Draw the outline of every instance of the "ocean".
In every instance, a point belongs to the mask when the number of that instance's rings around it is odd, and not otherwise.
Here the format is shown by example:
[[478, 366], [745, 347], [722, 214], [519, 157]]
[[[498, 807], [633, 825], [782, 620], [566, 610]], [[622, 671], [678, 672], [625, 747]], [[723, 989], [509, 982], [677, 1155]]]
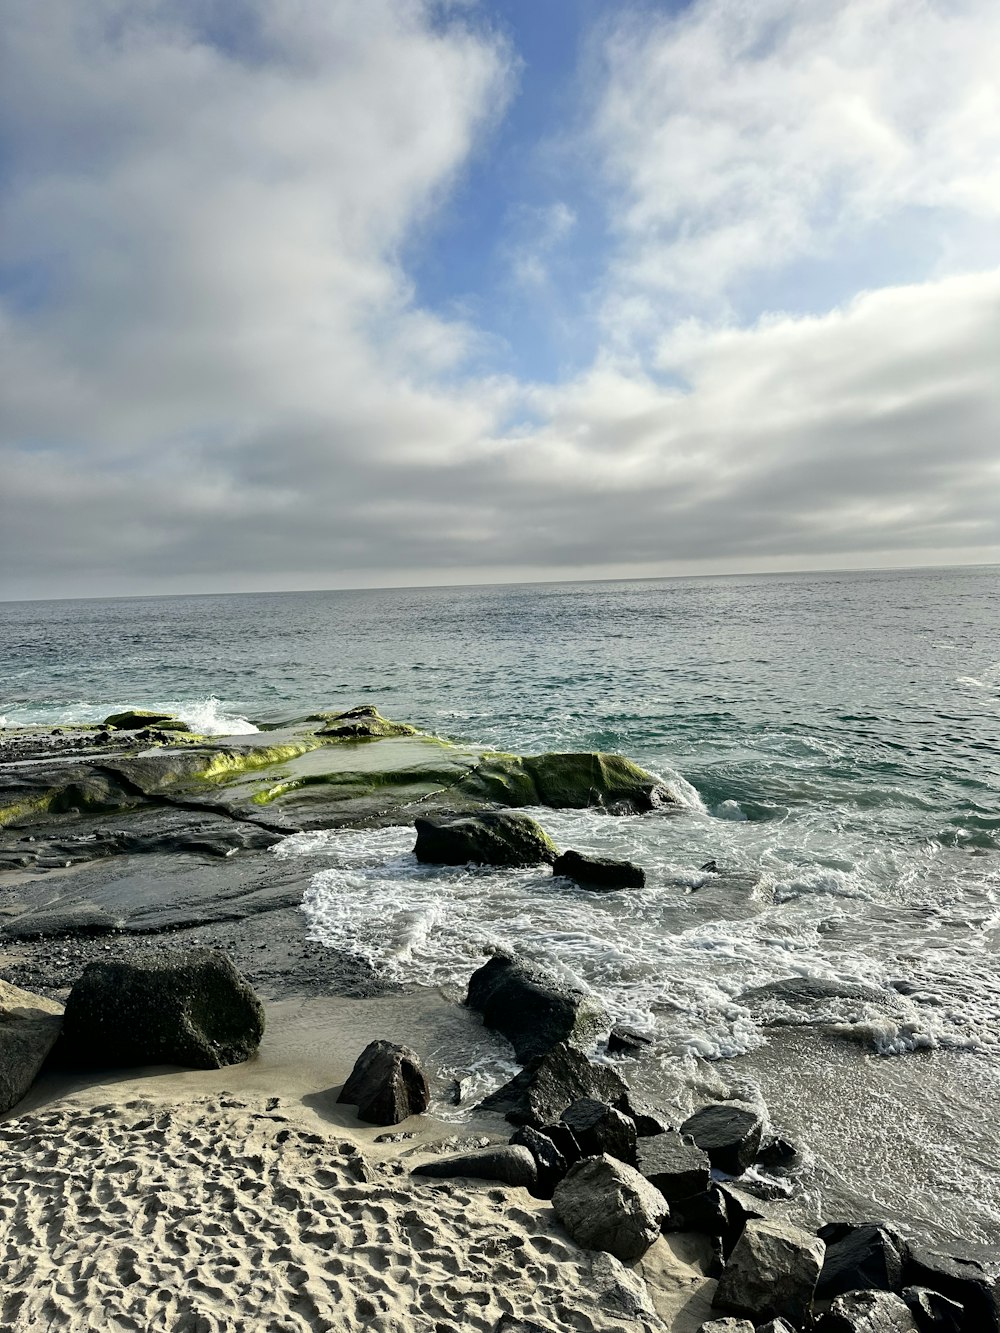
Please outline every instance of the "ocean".
[[[986, 1242], [1000, 1237], [995, 1135], [981, 1100], [997, 1101], [1000, 1032], [1000, 567], [957, 568], [633, 581], [0, 603], [0, 725], [94, 721], [129, 704], [173, 710], [204, 732], [245, 731], [300, 714], [365, 702], [439, 735], [521, 752], [598, 749], [622, 752], [663, 777], [679, 799], [679, 810], [629, 818], [584, 811], [538, 812], [560, 845], [633, 859], [647, 870], [647, 888], [593, 896], [532, 873], [418, 867], [409, 829], [295, 835], [272, 854], [322, 860], [305, 891], [304, 910], [313, 937], [364, 956], [386, 979], [459, 993], [488, 945], [506, 944], [596, 990], [622, 1022], [656, 1038], [662, 1068], [708, 1071], [760, 1092], [792, 1131], [812, 1136], [818, 1167], [844, 1182], [844, 1197], [874, 1197], [887, 1213]], [[746, 994], [787, 977], [824, 983], [805, 1006], [778, 993]], [[898, 1157], [891, 1142], [921, 1126], [923, 1139]], [[847, 1162], [856, 1149], [861, 1124], [871, 1160]]]

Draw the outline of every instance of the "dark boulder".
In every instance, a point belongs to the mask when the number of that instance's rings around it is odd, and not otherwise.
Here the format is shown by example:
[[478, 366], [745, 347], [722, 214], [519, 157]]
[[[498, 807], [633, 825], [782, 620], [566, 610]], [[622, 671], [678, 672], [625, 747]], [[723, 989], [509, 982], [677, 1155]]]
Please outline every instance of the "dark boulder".
[[59, 1037], [62, 1026], [62, 1005], [0, 980], [0, 1114], [6, 1113], [25, 1096]]
[[357, 1059], [351, 1074], [337, 1098], [338, 1102], [356, 1105], [359, 1119], [367, 1123], [386, 1126], [397, 1124], [426, 1110], [429, 1100], [428, 1082], [416, 1055], [410, 1048], [383, 1040], [377, 1040], [370, 1043]]
[[828, 1299], [846, 1292], [866, 1289], [893, 1291], [900, 1286], [906, 1250], [905, 1244], [899, 1236], [888, 1228], [876, 1225], [850, 1225], [845, 1232], [841, 1224], [832, 1224], [819, 1229], [818, 1235], [827, 1245], [822, 1271], [816, 1289], [817, 1298]]
[[510, 1139], [511, 1145], [523, 1147], [531, 1153], [535, 1164], [537, 1180], [533, 1192], [540, 1198], [551, 1198], [556, 1186], [566, 1173], [570, 1164], [551, 1137], [547, 1134], [530, 1126], [521, 1126]]
[[797, 1333], [797, 1330], [786, 1320], [782, 1318], [777, 1318], [757, 1327], [756, 1333]]
[[799, 1151], [793, 1144], [781, 1137], [774, 1137], [763, 1143], [757, 1154], [755, 1164], [767, 1170], [778, 1171], [787, 1171], [796, 1165], [799, 1159]]
[[919, 1333], [918, 1326], [904, 1301], [897, 1295], [883, 1291], [865, 1290], [845, 1293], [837, 1296], [829, 1309], [818, 1322], [818, 1333]]
[[616, 1025], [612, 1029], [607, 1042], [607, 1051], [609, 1055], [621, 1054], [632, 1055], [639, 1055], [649, 1050], [652, 1046], [652, 1039], [627, 1027]]
[[156, 729], [180, 732], [190, 732], [190, 727], [172, 714], [160, 711], [137, 709], [133, 709], [109, 715], [102, 724], [106, 727], [113, 727], [121, 731], [130, 731], [137, 732], [155, 725]]
[[775, 1221], [749, 1221], [730, 1255], [713, 1300], [715, 1307], [762, 1322], [769, 1318], [784, 1317], [795, 1323], [802, 1322], [808, 1314], [822, 1263], [825, 1246], [820, 1239], [787, 1222]]
[[522, 1187], [534, 1192], [537, 1185], [537, 1171], [534, 1157], [526, 1146], [503, 1144], [489, 1147], [469, 1153], [422, 1163], [413, 1169], [411, 1175], [435, 1178], [468, 1177], [498, 1182], [515, 1187]]
[[559, 850], [537, 822], [526, 815], [502, 812], [486, 812], [473, 816], [454, 818], [436, 817], [416, 818], [415, 823], [416, 834], [415, 855], [420, 862], [449, 865], [477, 864], [508, 867], [518, 867], [554, 862]]
[[173, 950], [138, 961], [89, 963], [70, 993], [66, 1005], [60, 1049], [64, 1061], [81, 1068], [168, 1063], [199, 1068], [217, 1068], [243, 1062], [255, 1054], [264, 1031], [265, 1011], [256, 994], [224, 953], [210, 950]]
[[525, 1063], [545, 1053], [561, 1042], [589, 1046], [608, 1025], [609, 1019], [599, 999], [567, 984], [549, 972], [526, 964], [503, 952], [497, 952], [470, 977], [466, 1005], [482, 1013], [485, 1026], [500, 1032], [512, 1044], [518, 1061]]
[[732, 1104], [716, 1103], [701, 1107], [681, 1125], [681, 1132], [693, 1138], [698, 1147], [707, 1153], [713, 1167], [733, 1176], [739, 1175], [753, 1164], [761, 1141], [763, 1120], [760, 1114]]
[[563, 1043], [532, 1062], [509, 1082], [485, 1098], [480, 1104], [481, 1109], [499, 1112], [515, 1125], [528, 1124], [539, 1127], [559, 1118], [567, 1105], [582, 1097], [592, 1097], [624, 1110], [629, 1087], [610, 1066], [595, 1064], [575, 1048]]
[[695, 1232], [720, 1239], [726, 1235], [731, 1225], [725, 1197], [717, 1185], [713, 1184], [701, 1193], [676, 1200], [669, 1200], [671, 1211], [669, 1223], [665, 1229], [681, 1232]]
[[561, 1119], [569, 1127], [578, 1143], [583, 1156], [609, 1155], [632, 1166], [636, 1165], [636, 1134], [634, 1124], [628, 1116], [606, 1103], [586, 1096], [572, 1102], [562, 1114]]
[[568, 878], [585, 887], [597, 890], [614, 890], [632, 887], [641, 888], [645, 886], [645, 872], [631, 862], [594, 857], [587, 857], [573, 850], [567, 850], [555, 860], [552, 867], [553, 875]]
[[640, 1258], [658, 1237], [662, 1224], [670, 1214], [668, 1204], [653, 1186], [628, 1165], [605, 1155], [585, 1158], [573, 1166], [556, 1188], [553, 1198], [553, 1207], [557, 1216], [571, 1237], [584, 1248], [607, 1251], [624, 1263], [630, 1263]]
[[911, 1286], [903, 1289], [902, 1297], [913, 1316], [920, 1333], [962, 1333], [964, 1325], [964, 1309], [960, 1304], [929, 1288]]
[[711, 1166], [706, 1154], [678, 1133], [666, 1133], [641, 1139], [638, 1144], [638, 1170], [672, 1203], [703, 1194], [708, 1190], [711, 1179]]
[[569, 1127], [560, 1120], [544, 1124], [540, 1128], [540, 1132], [550, 1139], [565, 1159], [568, 1167], [584, 1156], [575, 1137]]
[[1000, 1333], [1000, 1261], [992, 1257], [981, 1261], [959, 1258], [926, 1248], [913, 1247], [908, 1255], [904, 1269], [905, 1285], [929, 1288], [961, 1304], [966, 1312], [961, 1333]]

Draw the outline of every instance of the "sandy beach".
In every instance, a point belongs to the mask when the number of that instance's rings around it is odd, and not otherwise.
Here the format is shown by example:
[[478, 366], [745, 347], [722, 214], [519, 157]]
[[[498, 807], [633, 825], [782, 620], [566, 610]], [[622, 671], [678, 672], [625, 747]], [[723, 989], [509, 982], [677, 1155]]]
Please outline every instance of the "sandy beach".
[[426, 1116], [385, 1131], [362, 1123], [335, 1096], [362, 1047], [374, 1036], [389, 1035], [420, 1048], [447, 1038], [449, 1026], [478, 1020], [435, 996], [374, 999], [286, 999], [268, 1006], [268, 1030], [257, 1057], [242, 1065], [207, 1072], [149, 1069], [84, 1077], [47, 1072], [0, 1126], [6, 1169], [2, 1193], [5, 1239], [0, 1261], [0, 1326], [14, 1330], [161, 1329], [177, 1333], [219, 1333], [223, 1330], [371, 1330], [430, 1333], [494, 1330], [509, 1315], [528, 1328], [692, 1333], [709, 1314], [713, 1283], [698, 1268], [699, 1239], [663, 1236], [632, 1271], [607, 1255], [584, 1252], [566, 1236], [548, 1203], [484, 1181], [410, 1179], [410, 1167], [434, 1154], [508, 1137], [501, 1121], [477, 1120], [474, 1132]]

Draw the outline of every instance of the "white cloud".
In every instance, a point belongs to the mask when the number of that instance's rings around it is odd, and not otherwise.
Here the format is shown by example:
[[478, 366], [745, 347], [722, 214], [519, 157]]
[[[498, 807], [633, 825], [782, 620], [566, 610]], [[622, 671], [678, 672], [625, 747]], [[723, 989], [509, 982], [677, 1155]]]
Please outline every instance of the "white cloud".
[[862, 258], [876, 227], [918, 224], [934, 232], [931, 258], [953, 251], [963, 225], [1000, 218], [1000, 11], [991, 0], [757, 0], [752, 4], [700, 0], [674, 17], [627, 14], [614, 24], [604, 47], [607, 81], [593, 126], [608, 174], [622, 193], [614, 218], [622, 245], [609, 299], [609, 322], [656, 329], [679, 302], [702, 308], [729, 295], [735, 284], [758, 272], [778, 270], [801, 257]]
[[[400, 258], [484, 140], [510, 93], [512, 57], [493, 37], [415, 1], [236, 0], [240, 41], [209, 41], [198, 26], [216, 7], [148, 0], [8, 0], [12, 77], [0, 83], [0, 115], [11, 149], [0, 223], [13, 282], [0, 313], [0, 425], [3, 441], [0, 540], [5, 595], [305, 586], [732, 566], [1000, 556], [1000, 384], [1000, 270], [920, 279], [863, 295], [819, 317], [772, 314], [746, 326], [663, 318], [664, 293], [717, 266], [720, 288], [783, 248], [816, 247], [835, 233], [821, 203], [839, 180], [842, 219], [877, 209], [880, 165], [894, 197], [967, 215], [990, 212], [988, 79], [977, 55], [967, 99], [949, 79], [916, 154], [911, 107], [927, 59], [891, 116], [883, 103], [894, 56], [879, 49], [895, 5], [871, 2], [882, 29], [851, 4], [829, 21], [807, 0], [795, 41], [772, 0], [767, 34], [751, 9], [734, 37], [734, 7], [703, 0], [676, 26], [656, 22], [636, 50], [635, 99], [612, 78], [603, 124], [622, 126], [623, 248], [607, 279], [621, 311], [656, 310], [648, 359], [611, 337], [593, 367], [556, 386], [462, 376], [463, 360], [484, 334], [420, 307]], [[810, 117], [797, 68], [834, 71], [816, 82], [819, 103], [867, 42], [877, 73], [839, 109]], [[577, 220], [562, 204], [532, 219], [536, 294]], [[680, 60], [700, 133], [688, 129], [660, 86]], [[665, 196], [663, 142], [677, 145], [674, 201]], [[789, 70], [792, 91], [768, 96], [767, 72]], [[931, 40], [935, 10], [917, 5], [912, 22]], [[956, 1], [956, 44], [965, 32], [972, 0]], [[743, 106], [753, 133], [733, 146]], [[618, 30], [612, 76], [630, 37]]]

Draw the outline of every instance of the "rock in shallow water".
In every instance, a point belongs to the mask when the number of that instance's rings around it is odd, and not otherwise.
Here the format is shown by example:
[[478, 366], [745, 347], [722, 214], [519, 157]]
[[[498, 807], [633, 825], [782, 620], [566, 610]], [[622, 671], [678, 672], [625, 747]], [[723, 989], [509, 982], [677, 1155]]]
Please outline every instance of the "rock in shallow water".
[[71, 991], [66, 1006], [60, 1050], [64, 1060], [80, 1068], [169, 1063], [198, 1068], [218, 1068], [246, 1061], [256, 1052], [265, 1029], [264, 1007], [248, 983], [221, 950], [173, 950], [139, 961], [90, 963]]
[[631, 862], [594, 857], [587, 857], [573, 850], [567, 850], [553, 862], [553, 875], [566, 877], [587, 888], [610, 891], [630, 887], [645, 887], [645, 872]]
[[485, 1098], [479, 1105], [484, 1109], [500, 1112], [514, 1125], [530, 1124], [536, 1128], [557, 1120], [569, 1104], [582, 1097], [592, 1097], [623, 1110], [627, 1109], [628, 1087], [616, 1071], [605, 1065], [594, 1064], [575, 1048], [563, 1043], [529, 1065], [506, 1084]]
[[499, 1032], [511, 1042], [518, 1060], [523, 1063], [542, 1055], [561, 1042], [589, 1045], [611, 1021], [597, 998], [568, 985], [552, 974], [524, 963], [505, 952], [496, 952], [470, 979], [466, 1002], [468, 1006], [482, 1013], [485, 1025]]
[[640, 1258], [658, 1237], [662, 1222], [669, 1216], [669, 1206], [661, 1194], [634, 1169], [606, 1155], [584, 1159], [573, 1166], [556, 1188], [552, 1206], [563, 1225], [574, 1240], [585, 1248], [607, 1251], [626, 1264]]
[[367, 1123], [387, 1126], [399, 1123], [426, 1110], [429, 1100], [429, 1086], [417, 1056], [410, 1048], [383, 1040], [377, 1040], [370, 1043], [357, 1059], [351, 1074], [337, 1098], [338, 1102], [356, 1105], [359, 1119]]
[[693, 1138], [698, 1147], [707, 1153], [713, 1167], [735, 1177], [752, 1165], [761, 1141], [764, 1121], [759, 1114], [731, 1104], [715, 1103], [701, 1108], [681, 1125], [681, 1132]]
[[556, 846], [537, 822], [525, 815], [500, 812], [488, 812], [479, 815], [459, 818], [434, 817], [415, 819], [416, 839], [414, 854], [419, 861], [435, 864], [452, 865], [475, 864], [514, 867], [551, 863], [559, 853]]
[[833, 1225], [822, 1227], [818, 1233], [827, 1245], [823, 1268], [816, 1289], [817, 1298], [828, 1299], [846, 1292], [867, 1289], [890, 1291], [897, 1289], [902, 1275], [906, 1246], [900, 1237], [887, 1228], [874, 1225]]

